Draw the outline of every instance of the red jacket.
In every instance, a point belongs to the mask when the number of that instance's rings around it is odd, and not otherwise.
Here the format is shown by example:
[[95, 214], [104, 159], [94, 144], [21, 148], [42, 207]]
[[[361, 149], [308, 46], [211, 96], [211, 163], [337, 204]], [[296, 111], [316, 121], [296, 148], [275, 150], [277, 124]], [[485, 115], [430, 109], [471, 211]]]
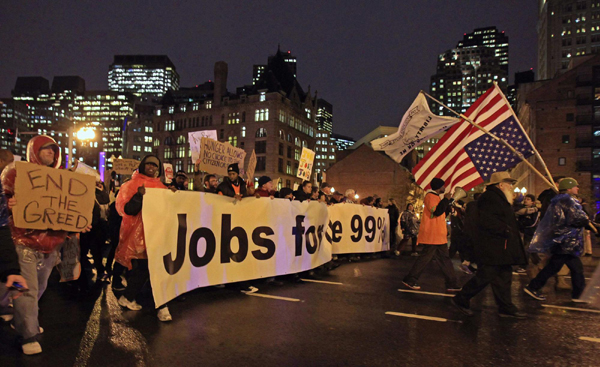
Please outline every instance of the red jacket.
[[[64, 242], [68, 234], [66, 231], [25, 229], [15, 227], [11, 214], [9, 223], [14, 243], [25, 246], [34, 250], [44, 253], [51, 253]], [[31, 139], [27, 146], [27, 158], [28, 162], [36, 164], [43, 165], [38, 156], [39, 152], [42, 147], [50, 145], [55, 152], [54, 162], [50, 166], [58, 169], [61, 164], [61, 159], [60, 150], [53, 138], [43, 135], [39, 135]], [[6, 167], [2, 173], [1, 177], [3, 188], [8, 199], [14, 196], [14, 188], [16, 176], [16, 169], [13, 163]]]

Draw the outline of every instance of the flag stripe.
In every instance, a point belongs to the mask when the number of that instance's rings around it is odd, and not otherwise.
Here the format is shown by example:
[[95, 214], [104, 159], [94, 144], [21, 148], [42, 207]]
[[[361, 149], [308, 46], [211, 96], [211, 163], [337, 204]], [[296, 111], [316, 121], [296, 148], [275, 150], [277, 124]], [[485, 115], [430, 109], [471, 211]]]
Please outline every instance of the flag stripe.
[[[460, 186], [468, 190], [484, 181], [480, 174], [488, 175], [490, 171], [506, 166], [504, 163], [511, 164], [510, 160], [506, 162], [496, 160], [505, 156], [494, 156], [490, 149], [498, 150], [498, 142], [493, 139], [483, 137], [484, 133], [465, 120], [461, 120], [458, 124], [454, 125], [416, 166], [413, 171], [417, 184], [426, 189], [430, 188], [430, 181], [436, 177], [444, 179], [448, 189]], [[464, 115], [479, 126], [489, 131], [506, 121], [514, 115], [498, 87], [495, 85], [478, 98]], [[507, 129], [502, 124], [502, 133], [510, 131], [509, 137], [519, 133], [514, 130]], [[468, 144], [471, 150], [468, 155], [465, 148]], [[471, 159], [477, 159], [477, 167]], [[517, 123], [521, 131], [525, 134], [521, 126]], [[484, 169], [485, 173], [479, 171]]]

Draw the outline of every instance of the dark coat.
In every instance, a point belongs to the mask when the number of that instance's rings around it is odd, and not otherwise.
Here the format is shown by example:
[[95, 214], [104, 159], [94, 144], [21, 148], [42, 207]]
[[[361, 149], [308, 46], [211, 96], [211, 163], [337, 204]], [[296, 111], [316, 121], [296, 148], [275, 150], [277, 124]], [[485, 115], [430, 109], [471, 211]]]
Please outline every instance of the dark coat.
[[[235, 192], [231, 181], [228, 177], [224, 177], [223, 182], [221, 182], [217, 188], [217, 193], [222, 193], [224, 196], [233, 197], [235, 196]], [[247, 197], [247, 190], [245, 181], [240, 177], [238, 177], [238, 181], [240, 186], [240, 193], [243, 197]]]
[[310, 200], [311, 198], [311, 194], [309, 194], [305, 193], [302, 189], [302, 187], [299, 188], [299, 189], [293, 192], [294, 200], [301, 201]]
[[475, 261], [481, 264], [497, 266], [502, 265], [525, 265], [527, 262], [525, 251], [521, 239], [519, 231], [519, 227], [512, 207], [507, 200], [503, 192], [497, 186], [488, 186], [486, 190], [477, 201], [477, 209], [478, 215], [476, 224], [474, 249]]

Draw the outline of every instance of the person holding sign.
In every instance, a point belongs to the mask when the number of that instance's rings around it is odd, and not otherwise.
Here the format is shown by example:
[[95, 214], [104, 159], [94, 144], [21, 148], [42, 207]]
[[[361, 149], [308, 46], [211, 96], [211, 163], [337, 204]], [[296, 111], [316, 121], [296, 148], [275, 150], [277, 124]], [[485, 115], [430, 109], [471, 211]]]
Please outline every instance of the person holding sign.
[[[42, 349], [36, 337], [42, 332], [38, 319], [38, 301], [45, 291], [48, 279], [54, 266], [58, 261], [58, 249], [65, 242], [68, 233], [65, 231], [16, 228], [11, 212], [9, 223], [18, 256], [21, 273], [29, 286], [29, 290], [20, 297], [14, 300], [14, 325], [17, 332], [22, 338], [22, 347], [24, 354], [28, 355], [41, 353]], [[61, 157], [60, 150], [55, 140], [48, 136], [40, 135], [32, 138], [27, 145], [27, 160], [31, 163], [58, 169], [61, 163]], [[16, 169], [12, 163], [2, 173], [1, 178], [4, 192], [9, 200], [7, 205], [11, 211], [17, 204], [14, 199], [16, 174]], [[89, 232], [90, 226], [84, 230]]]
[[[163, 172], [160, 160], [155, 155], [146, 155], [139, 164], [138, 170], [134, 172], [131, 180], [123, 184], [117, 197], [116, 206], [118, 213], [123, 217], [120, 230], [119, 243], [115, 255], [115, 261], [131, 270], [125, 292], [118, 300], [119, 305], [130, 310], [139, 311], [142, 307], [136, 302], [136, 298], [149, 278], [148, 259], [141, 211], [146, 188], [167, 188], [159, 179]], [[157, 315], [160, 321], [171, 321], [172, 319], [167, 304], [160, 306]]]

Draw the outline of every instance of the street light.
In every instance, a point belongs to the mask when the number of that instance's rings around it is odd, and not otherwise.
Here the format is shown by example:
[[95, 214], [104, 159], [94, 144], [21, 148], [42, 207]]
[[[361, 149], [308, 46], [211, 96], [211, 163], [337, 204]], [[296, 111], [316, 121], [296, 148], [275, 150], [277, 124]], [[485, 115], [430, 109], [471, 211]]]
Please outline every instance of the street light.
[[95, 138], [95, 133], [93, 129], [91, 128], [84, 127], [77, 131], [76, 135], [78, 139], [82, 141], [87, 140], [91, 140]]

